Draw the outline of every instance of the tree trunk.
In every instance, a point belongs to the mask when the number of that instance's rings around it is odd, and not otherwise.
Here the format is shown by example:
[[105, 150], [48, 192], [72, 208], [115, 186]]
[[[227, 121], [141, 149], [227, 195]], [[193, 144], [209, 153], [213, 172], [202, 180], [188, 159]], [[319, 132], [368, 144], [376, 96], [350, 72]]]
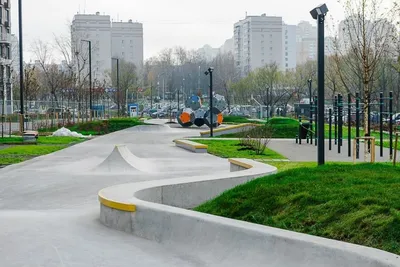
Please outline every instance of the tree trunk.
[[369, 99], [370, 97], [369, 86], [368, 84], [364, 84], [364, 96], [363, 100], [364, 108], [363, 107], [364, 113], [364, 130], [365, 136], [370, 136], [369, 129], [369, 108]]

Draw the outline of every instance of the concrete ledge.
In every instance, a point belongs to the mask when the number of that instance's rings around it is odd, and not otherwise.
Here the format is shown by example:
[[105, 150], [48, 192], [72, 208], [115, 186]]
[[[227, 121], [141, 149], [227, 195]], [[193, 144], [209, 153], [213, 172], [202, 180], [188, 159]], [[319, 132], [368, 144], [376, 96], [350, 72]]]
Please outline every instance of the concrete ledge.
[[110, 208], [122, 211], [134, 212], [136, 211], [136, 207], [135, 205], [131, 203], [125, 202], [122, 200], [115, 201], [110, 198], [112, 197], [107, 194], [111, 192], [109, 191], [103, 190], [99, 192], [98, 197], [99, 201], [101, 204]]
[[[213, 130], [213, 134], [214, 136], [218, 136], [228, 134], [238, 133], [243, 131], [247, 131], [256, 127], [259, 127], [260, 125], [261, 124], [249, 123], [243, 123], [245, 124], [234, 125], [221, 128], [218, 128]], [[208, 130], [209, 131], [200, 132], [201, 137], [209, 137], [210, 135], [210, 131]]]
[[179, 140], [175, 140], [173, 141], [177, 147], [180, 147], [187, 150], [191, 151], [195, 153], [207, 153], [208, 146], [206, 145], [197, 143], [189, 140], [181, 139]]
[[275, 173], [277, 168], [254, 161], [242, 159], [230, 159], [230, 165], [246, 169], [241, 171], [221, 173], [215, 175], [143, 182], [119, 185], [103, 189], [100, 193], [115, 202], [119, 201], [123, 204], [135, 206], [135, 213], [108, 206], [109, 202], [101, 202], [100, 221], [106, 226], [130, 233], [136, 236], [160, 242], [184, 253], [188, 257], [201, 255], [201, 266], [246, 266], [299, 267], [352, 267], [356, 266], [371, 267], [391, 267], [400, 266], [399, 256], [379, 250], [356, 245], [264, 226], [196, 212], [188, 210], [204, 202], [217, 196], [228, 189], [258, 177]]
[[229, 159], [228, 161], [230, 162], [230, 171], [239, 171], [249, 169], [253, 167], [253, 166], [249, 164], [242, 161], [233, 159]]

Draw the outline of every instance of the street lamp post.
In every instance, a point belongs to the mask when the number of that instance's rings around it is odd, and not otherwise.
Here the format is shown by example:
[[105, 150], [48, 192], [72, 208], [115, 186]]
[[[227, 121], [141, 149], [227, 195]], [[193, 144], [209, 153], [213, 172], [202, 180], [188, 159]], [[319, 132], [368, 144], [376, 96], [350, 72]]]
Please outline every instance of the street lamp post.
[[23, 120], [24, 116], [24, 100], [23, 96], [24, 88], [24, 79], [23, 58], [23, 37], [22, 16], [22, 0], [19, 0], [18, 3], [19, 29], [19, 51], [20, 77], [20, 129], [22, 133], [24, 130], [24, 124]]
[[309, 96], [310, 104], [311, 106], [312, 98], [312, 79], [308, 79], [307, 82], [308, 82], [309, 92]]
[[150, 84], [150, 110], [152, 110], [153, 106], [153, 90], [152, 81]]
[[324, 92], [325, 87], [324, 82], [324, 55], [325, 57], [324, 48], [324, 34], [325, 36], [324, 27], [325, 17], [328, 10], [326, 4], [323, 4], [310, 11], [311, 16], [312, 15], [313, 19], [317, 20], [318, 26], [318, 81], [318, 134], [318, 165], [325, 165], [325, 156], [324, 125], [325, 97]]
[[91, 121], [93, 116], [92, 101], [92, 42], [89, 40], [82, 40], [80, 41], [88, 43], [89, 59], [89, 103], [90, 115], [90, 119]]
[[210, 77], [210, 90], [209, 94], [210, 108], [209, 112], [210, 120], [210, 137], [213, 137], [213, 101], [213, 73], [214, 69], [215, 68], [211, 67], [205, 72], [206, 77], [208, 74]]
[[119, 58], [112, 58], [112, 60], [116, 60], [117, 66], [117, 71], [116, 75], [117, 81], [117, 105], [118, 113], [118, 117], [120, 117], [120, 96], [119, 79]]

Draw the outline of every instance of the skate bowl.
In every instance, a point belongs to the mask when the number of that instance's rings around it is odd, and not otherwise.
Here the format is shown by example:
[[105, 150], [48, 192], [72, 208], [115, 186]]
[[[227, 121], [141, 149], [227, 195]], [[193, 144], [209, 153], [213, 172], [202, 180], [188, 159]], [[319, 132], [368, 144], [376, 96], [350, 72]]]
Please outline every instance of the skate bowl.
[[184, 253], [185, 257], [201, 257], [201, 266], [234, 266], [317, 267], [352, 267], [356, 266], [371, 267], [389, 267], [400, 266], [399, 256], [379, 250], [328, 239], [298, 233], [197, 212], [189, 210], [208, 200], [217, 196], [226, 190], [253, 179], [275, 173], [277, 168], [247, 159], [230, 159], [231, 171], [224, 174], [182, 178], [119, 185], [103, 189], [99, 192], [100, 210], [100, 221], [107, 226], [143, 238], [162, 243]]
[[[213, 136], [219, 136], [223, 135], [230, 134], [238, 133], [248, 131], [256, 127], [260, 126], [260, 124], [250, 123], [243, 123], [245, 124], [234, 125], [223, 127], [224, 128], [213, 129]], [[201, 137], [210, 137], [210, 130], [206, 131], [200, 132]]]
[[131, 151], [124, 145], [116, 145], [110, 155], [101, 163], [91, 171], [98, 172], [102, 172], [106, 173], [113, 172], [123, 173], [126, 172], [139, 171], [147, 173], [158, 173], [159, 171], [156, 165], [150, 161], [146, 159], [140, 158], [131, 153]]

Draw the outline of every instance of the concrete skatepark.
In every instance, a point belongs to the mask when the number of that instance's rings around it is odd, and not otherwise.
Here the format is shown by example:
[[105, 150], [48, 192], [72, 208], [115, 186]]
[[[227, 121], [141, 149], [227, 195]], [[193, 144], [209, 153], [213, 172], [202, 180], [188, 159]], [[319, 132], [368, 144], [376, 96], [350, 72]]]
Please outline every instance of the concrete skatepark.
[[[274, 168], [264, 164], [242, 161], [253, 168], [243, 168], [238, 164], [203, 153], [198, 154], [176, 147], [172, 140], [200, 134], [201, 129], [173, 129], [161, 126], [140, 126], [91, 140], [58, 152], [0, 170], [1, 187], [0, 192], [0, 241], [0, 266], [196, 266], [400, 266], [398, 256], [377, 250], [271, 228], [197, 213], [181, 208], [190, 208], [225, 189], [258, 176], [275, 172]], [[111, 218], [121, 211], [102, 205], [100, 213], [98, 197], [99, 190], [108, 198], [134, 205], [135, 212], [125, 211], [130, 227], [117, 230]], [[126, 222], [115, 218], [118, 226]], [[211, 184], [214, 191], [207, 190]], [[192, 197], [197, 192], [197, 198]]]

